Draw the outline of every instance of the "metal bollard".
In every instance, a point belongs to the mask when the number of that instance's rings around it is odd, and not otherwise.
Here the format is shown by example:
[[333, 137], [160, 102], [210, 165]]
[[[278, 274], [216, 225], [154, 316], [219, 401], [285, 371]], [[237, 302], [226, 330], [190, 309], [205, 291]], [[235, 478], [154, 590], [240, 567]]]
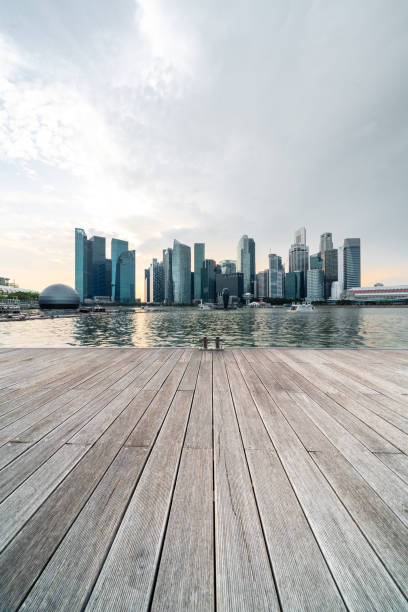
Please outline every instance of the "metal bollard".
[[215, 339], [215, 346], [216, 350], [220, 350], [221, 348], [220, 339], [221, 338], [217, 336]]
[[204, 336], [202, 340], [202, 348], [205, 350], [207, 350], [208, 346], [208, 340], [206, 336]]

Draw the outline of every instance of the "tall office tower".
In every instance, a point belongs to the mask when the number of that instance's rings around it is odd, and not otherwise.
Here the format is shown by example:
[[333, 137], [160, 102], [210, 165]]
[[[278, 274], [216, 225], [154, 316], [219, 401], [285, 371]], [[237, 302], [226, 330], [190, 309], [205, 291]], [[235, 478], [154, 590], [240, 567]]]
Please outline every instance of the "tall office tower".
[[111, 259], [105, 259], [105, 287], [104, 291], [101, 295], [105, 296], [106, 297], [111, 297], [112, 272], [112, 264]]
[[340, 246], [339, 248], [338, 246], [338, 286], [337, 291], [341, 296], [341, 294], [344, 290], [344, 246]]
[[190, 247], [181, 243], [177, 240], [174, 240], [173, 248], [172, 263], [173, 288], [174, 296], [174, 303], [186, 304], [191, 302], [191, 251]]
[[164, 297], [163, 295], [164, 300], [168, 305], [174, 302], [173, 290], [172, 263], [172, 256], [173, 252], [171, 248], [166, 248], [168, 249], [163, 250], [163, 265]]
[[195, 243], [194, 246], [194, 299], [199, 301], [202, 297], [201, 292], [201, 273], [203, 264], [205, 257], [205, 243]]
[[111, 292], [112, 296], [112, 301], [119, 301], [120, 291], [119, 285], [116, 281], [117, 267], [119, 258], [122, 253], [128, 251], [128, 242], [114, 238], [111, 241], [111, 249], [112, 271], [112, 288]]
[[154, 258], [150, 266], [150, 302], [160, 303], [164, 301], [164, 268], [163, 263]]
[[219, 300], [221, 297], [223, 289], [228, 289], [230, 294], [230, 302], [239, 302], [242, 297], [244, 292], [243, 287], [243, 273], [233, 273], [231, 274], [220, 274], [216, 275], [216, 294]]
[[88, 259], [89, 253], [87, 244], [88, 242], [86, 234], [84, 230], [80, 228], [75, 228], [75, 290], [79, 293], [81, 302], [88, 297], [89, 273]]
[[307, 302], [324, 301], [324, 273], [322, 269], [314, 268], [307, 271]]
[[244, 293], [254, 293], [255, 273], [255, 244], [254, 240], [246, 235], [243, 235], [238, 244], [237, 253], [237, 271], [243, 274], [244, 282]]
[[321, 254], [320, 252], [315, 254], [310, 255], [310, 269], [323, 269], [323, 263]]
[[263, 299], [269, 296], [269, 270], [267, 269], [256, 274], [256, 290], [255, 294], [258, 299]]
[[270, 253], [268, 257], [269, 259], [269, 280], [268, 297], [274, 298], [277, 297], [284, 297], [284, 289], [285, 271], [284, 267], [282, 263], [282, 258], [275, 254]]
[[295, 272], [302, 271], [306, 273], [309, 268], [309, 247], [303, 244], [298, 244], [296, 243], [291, 245], [289, 252], [289, 272]]
[[321, 234], [320, 239], [320, 252], [322, 253], [325, 251], [333, 249], [333, 246], [332, 233], [328, 232]]
[[135, 250], [122, 252], [118, 259], [116, 273], [116, 284], [119, 288], [119, 293], [118, 298], [120, 302], [135, 302], [135, 277], [136, 255]]
[[285, 297], [298, 300], [304, 298], [306, 294], [305, 281], [305, 271], [296, 271], [287, 273], [286, 272], [285, 279]]
[[221, 274], [235, 274], [236, 272], [236, 261], [227, 259], [219, 262], [219, 265], [221, 269]]
[[321, 252], [322, 260], [322, 267], [324, 274], [324, 296], [326, 300], [330, 298], [331, 292], [331, 287], [333, 282], [338, 280], [338, 253], [337, 249], [332, 248]]
[[361, 252], [360, 238], [348, 238], [344, 240], [344, 290], [361, 286]]
[[150, 298], [150, 267], [144, 270], [144, 301], [147, 303], [151, 301]]
[[306, 228], [304, 227], [302, 227], [295, 231], [295, 241], [294, 239], [295, 244], [301, 244], [306, 245]]
[[201, 290], [202, 300], [206, 302], [214, 302], [216, 295], [216, 273], [215, 275], [216, 262], [211, 259], [205, 259], [202, 266], [201, 273]]
[[106, 238], [98, 236], [93, 236], [88, 242], [91, 255], [91, 270], [90, 297], [101, 296], [110, 296], [110, 287], [108, 293], [106, 293]]

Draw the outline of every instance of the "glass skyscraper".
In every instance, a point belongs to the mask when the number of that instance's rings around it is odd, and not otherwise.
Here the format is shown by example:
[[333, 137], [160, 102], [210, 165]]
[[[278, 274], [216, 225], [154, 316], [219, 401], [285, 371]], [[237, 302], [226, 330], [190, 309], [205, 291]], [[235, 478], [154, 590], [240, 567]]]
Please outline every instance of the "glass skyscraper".
[[324, 301], [324, 271], [320, 268], [314, 268], [307, 271], [307, 302], [320, 301]]
[[119, 293], [118, 298], [120, 302], [135, 302], [135, 250], [123, 252], [119, 257], [116, 272], [116, 284], [119, 289]]
[[75, 228], [75, 288], [79, 295], [82, 303], [88, 296], [88, 278], [89, 280], [88, 261], [87, 237], [84, 230], [80, 228]]
[[237, 272], [242, 273], [244, 281], [244, 293], [254, 293], [255, 273], [255, 244], [254, 240], [246, 235], [243, 235], [238, 243], [237, 252]]
[[344, 262], [343, 260], [344, 268], [344, 290], [361, 286], [361, 252], [360, 238], [349, 238], [344, 240]]
[[112, 289], [111, 293], [112, 301], [120, 301], [120, 287], [117, 281], [118, 260], [121, 254], [128, 251], [128, 243], [129, 242], [114, 238], [111, 241], [111, 249], [112, 271]]
[[172, 248], [167, 249], [163, 250], [163, 281], [164, 285], [163, 298], [166, 303], [169, 304], [173, 303], [174, 299], [173, 292], [172, 262]]
[[195, 243], [194, 246], [194, 299], [199, 301], [202, 297], [201, 290], [202, 283], [201, 282], [202, 267], [205, 259], [205, 243]]
[[214, 302], [216, 295], [216, 273], [215, 275], [216, 262], [211, 259], [205, 259], [202, 266], [201, 273], [201, 293], [203, 301], [208, 302]]
[[153, 302], [160, 303], [164, 301], [164, 272], [163, 263], [158, 261], [154, 258], [150, 266], [150, 272], [149, 276], [150, 280], [150, 301]]
[[174, 294], [174, 303], [183, 304], [187, 304], [191, 303], [191, 251], [190, 247], [181, 243], [178, 240], [174, 240], [173, 248], [172, 263], [173, 288]]
[[269, 259], [269, 284], [268, 297], [274, 298], [275, 297], [284, 297], [284, 290], [285, 270], [282, 261], [281, 257], [275, 254], [270, 253], [268, 257]]

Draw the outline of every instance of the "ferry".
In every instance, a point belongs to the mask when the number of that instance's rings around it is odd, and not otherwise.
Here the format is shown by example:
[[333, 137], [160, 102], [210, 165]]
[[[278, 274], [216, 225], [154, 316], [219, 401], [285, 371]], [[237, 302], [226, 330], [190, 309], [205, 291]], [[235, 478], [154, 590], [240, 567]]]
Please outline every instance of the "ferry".
[[202, 298], [200, 302], [198, 305], [198, 309], [201, 310], [211, 310], [211, 306], [208, 304], [203, 303]]
[[287, 312], [291, 313], [306, 312], [314, 312], [315, 310], [314, 305], [310, 304], [293, 303], [290, 308], [287, 309]]

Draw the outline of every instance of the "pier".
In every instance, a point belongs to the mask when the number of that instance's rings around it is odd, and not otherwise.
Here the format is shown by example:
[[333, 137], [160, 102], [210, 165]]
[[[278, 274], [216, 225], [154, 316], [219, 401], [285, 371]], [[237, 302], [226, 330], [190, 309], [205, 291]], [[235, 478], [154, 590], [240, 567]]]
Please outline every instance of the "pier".
[[408, 605], [408, 350], [229, 349], [214, 351], [185, 348], [8, 348], [0, 349], [0, 610], [99, 611], [171, 610], [264, 611], [407, 611]]

